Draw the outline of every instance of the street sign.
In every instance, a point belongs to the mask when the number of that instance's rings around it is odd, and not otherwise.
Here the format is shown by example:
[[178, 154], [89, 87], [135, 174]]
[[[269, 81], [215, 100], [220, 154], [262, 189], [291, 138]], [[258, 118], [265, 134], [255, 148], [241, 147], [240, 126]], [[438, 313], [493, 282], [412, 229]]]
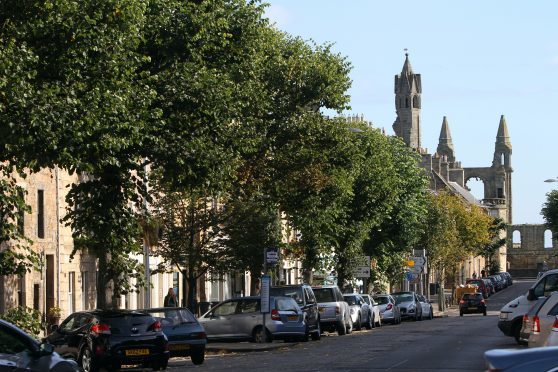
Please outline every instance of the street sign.
[[273, 265], [277, 263], [279, 259], [279, 248], [275, 247], [268, 247], [270, 248], [266, 248], [266, 260], [267, 264]]
[[355, 269], [354, 273], [353, 273], [355, 278], [366, 278], [370, 277], [370, 273], [371, 273], [370, 267], [364, 266], [360, 266]]
[[261, 313], [269, 313], [270, 311], [270, 299], [269, 297], [271, 277], [268, 275], [263, 275], [261, 281], [260, 295], [261, 297]]

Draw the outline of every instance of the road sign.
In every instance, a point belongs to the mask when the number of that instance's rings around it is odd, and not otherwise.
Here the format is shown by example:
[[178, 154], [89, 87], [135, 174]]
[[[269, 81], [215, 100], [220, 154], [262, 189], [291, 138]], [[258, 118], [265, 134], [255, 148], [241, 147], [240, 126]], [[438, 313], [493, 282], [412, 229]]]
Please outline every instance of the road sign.
[[370, 271], [371, 273], [370, 267], [366, 266], [360, 266], [355, 269], [354, 273], [353, 273], [355, 278], [366, 278], [370, 277]]
[[414, 266], [424, 266], [426, 262], [426, 259], [427, 258], [419, 256], [421, 257], [413, 257], [412, 259], [414, 262]]
[[266, 260], [267, 264], [269, 264], [273, 265], [277, 263], [279, 259], [279, 248], [274, 247], [270, 247], [266, 249]]

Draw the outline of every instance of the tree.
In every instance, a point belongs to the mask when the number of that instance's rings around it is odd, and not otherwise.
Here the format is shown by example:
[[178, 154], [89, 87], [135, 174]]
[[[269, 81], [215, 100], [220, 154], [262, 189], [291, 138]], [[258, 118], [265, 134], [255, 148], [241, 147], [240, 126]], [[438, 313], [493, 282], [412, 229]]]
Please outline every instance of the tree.
[[553, 232], [553, 237], [556, 238], [558, 231], [558, 190], [553, 190], [546, 194], [546, 201], [543, 205], [541, 213], [545, 221], [546, 226]]
[[498, 264], [498, 271], [494, 272], [495, 273], [499, 272], [499, 260], [495, 261], [492, 261], [495, 253], [503, 246], [506, 244], [506, 238], [502, 237], [502, 233], [506, 233], [507, 225], [502, 218], [494, 218], [489, 229], [490, 239], [489, 243], [480, 247], [478, 254], [485, 258], [485, 266], [489, 268], [493, 266], [493, 262]]
[[32, 250], [30, 244], [33, 242], [25, 236], [20, 224], [23, 222], [24, 214], [30, 212], [30, 208], [26, 205], [24, 200], [25, 190], [18, 186], [13, 174], [7, 165], [0, 163], [0, 245], [3, 249], [0, 252], [0, 275], [4, 276], [9, 275], [15, 275], [22, 276], [27, 272], [34, 270], [40, 270], [43, 264], [40, 255]]
[[221, 242], [233, 251], [235, 259], [234, 266], [237, 270], [250, 272], [251, 282], [250, 292], [253, 296], [257, 293], [256, 284], [260, 281], [263, 270], [263, 253], [265, 248], [272, 247], [281, 247], [281, 220], [276, 205], [265, 195], [252, 195], [250, 199], [232, 199], [226, 204], [227, 216], [227, 221], [224, 226], [225, 237]]

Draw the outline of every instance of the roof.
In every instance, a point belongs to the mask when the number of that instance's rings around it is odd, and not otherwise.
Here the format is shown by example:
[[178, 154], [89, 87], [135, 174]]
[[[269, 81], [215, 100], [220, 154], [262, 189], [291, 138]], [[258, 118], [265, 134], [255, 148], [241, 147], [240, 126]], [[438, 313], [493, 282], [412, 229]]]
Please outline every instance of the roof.
[[480, 206], [481, 204], [473, 195], [470, 191], [464, 188], [460, 185], [458, 183], [451, 181], [446, 182], [451, 186], [452, 189], [462, 196], [465, 200], [471, 204], [479, 205]]

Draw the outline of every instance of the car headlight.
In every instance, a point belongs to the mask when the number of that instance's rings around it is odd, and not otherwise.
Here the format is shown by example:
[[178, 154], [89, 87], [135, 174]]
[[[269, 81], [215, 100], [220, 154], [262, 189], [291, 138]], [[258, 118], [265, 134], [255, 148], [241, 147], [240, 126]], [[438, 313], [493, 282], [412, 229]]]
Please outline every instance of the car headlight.
[[501, 312], [499, 318], [499, 319], [503, 320], [507, 320], [509, 315], [509, 313], [507, 312]]

